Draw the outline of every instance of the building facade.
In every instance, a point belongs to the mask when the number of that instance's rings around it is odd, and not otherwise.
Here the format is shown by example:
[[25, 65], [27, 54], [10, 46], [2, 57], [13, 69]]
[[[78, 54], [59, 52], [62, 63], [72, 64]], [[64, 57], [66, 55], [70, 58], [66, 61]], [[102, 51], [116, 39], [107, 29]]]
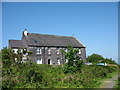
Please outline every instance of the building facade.
[[25, 48], [33, 53], [31, 54], [33, 55], [29, 56], [29, 58], [32, 62], [36, 62], [38, 64], [49, 64], [51, 65], [56, 64], [61, 65], [59, 64], [63, 64], [68, 61], [65, 58], [65, 57], [61, 51], [61, 50], [65, 50], [63, 51], [68, 52], [67, 47], [70, 46], [71, 46], [76, 49], [79, 49], [78, 55], [79, 55], [81, 59], [86, 60], [86, 47], [78, 40], [74, 37], [63, 36], [51, 35], [40, 34], [28, 33], [27, 30], [24, 30], [22, 35], [22, 39], [20, 40], [9, 40], [9, 48], [12, 48], [15, 52], [16, 54], [19, 47], [20, 48]]

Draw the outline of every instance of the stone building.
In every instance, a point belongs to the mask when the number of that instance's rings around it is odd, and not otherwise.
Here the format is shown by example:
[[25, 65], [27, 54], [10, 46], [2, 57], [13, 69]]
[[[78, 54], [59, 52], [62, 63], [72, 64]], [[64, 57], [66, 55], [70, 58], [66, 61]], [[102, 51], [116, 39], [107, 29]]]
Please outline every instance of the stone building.
[[80, 49], [79, 50], [78, 56], [79, 55], [81, 59], [86, 60], [86, 47], [78, 40], [74, 37], [62, 36], [52, 35], [38, 34], [32, 33], [28, 33], [26, 29], [23, 31], [22, 38], [21, 40], [9, 40], [9, 48], [12, 48], [15, 52], [16, 54], [19, 47], [20, 48], [27, 48], [27, 50], [32, 51], [32, 55], [30, 56], [29, 57], [30, 60], [39, 64], [52, 64], [50, 65], [56, 64], [61, 65], [59, 64], [63, 64], [68, 61], [66, 60], [64, 55], [62, 54], [61, 49], [65, 50], [67, 53], [67, 46], [71, 46], [76, 49]]

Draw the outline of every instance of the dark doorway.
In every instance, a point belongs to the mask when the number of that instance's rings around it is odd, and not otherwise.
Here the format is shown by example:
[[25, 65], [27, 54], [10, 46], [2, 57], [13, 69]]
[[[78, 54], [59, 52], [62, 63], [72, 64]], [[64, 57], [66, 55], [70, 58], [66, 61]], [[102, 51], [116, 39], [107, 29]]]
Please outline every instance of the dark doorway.
[[51, 60], [49, 58], [48, 60], [48, 64], [51, 64]]

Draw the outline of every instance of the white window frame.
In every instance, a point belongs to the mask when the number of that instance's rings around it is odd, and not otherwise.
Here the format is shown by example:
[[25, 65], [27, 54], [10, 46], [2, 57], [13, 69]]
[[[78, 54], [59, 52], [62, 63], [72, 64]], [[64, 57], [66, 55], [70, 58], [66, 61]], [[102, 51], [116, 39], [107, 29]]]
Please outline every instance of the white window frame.
[[67, 48], [65, 48], [65, 52], [67, 53]]
[[37, 50], [37, 54], [42, 54], [42, 49], [41, 48], [37, 48], [36, 52]]
[[48, 47], [45, 47], [45, 49], [48, 49]]
[[81, 49], [79, 49], [79, 54], [81, 54]]
[[60, 50], [61, 49], [57, 48], [56, 53], [59, 54], [60, 54]]
[[48, 54], [51, 54], [51, 50], [52, 49], [48, 48]]
[[29, 47], [29, 49], [33, 49], [33, 47]]
[[18, 49], [13, 49], [14, 53], [18, 54], [17, 53]]
[[57, 59], [57, 64], [60, 65], [60, 59]]
[[38, 58], [36, 60], [37, 65], [38, 64], [42, 64], [42, 59]]

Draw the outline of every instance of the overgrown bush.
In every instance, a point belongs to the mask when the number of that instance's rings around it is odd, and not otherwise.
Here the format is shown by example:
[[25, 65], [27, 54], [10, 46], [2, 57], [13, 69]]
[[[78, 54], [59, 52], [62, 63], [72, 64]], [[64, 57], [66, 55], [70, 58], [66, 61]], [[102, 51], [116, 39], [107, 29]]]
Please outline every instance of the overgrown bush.
[[118, 65], [114, 60], [113, 61], [111, 57], [111, 59], [105, 58], [101, 55], [97, 54], [93, 54], [91, 55], [86, 58], [87, 62], [89, 62], [93, 64], [101, 63], [114, 64]]
[[[8, 58], [5, 58], [2, 60], [4, 64], [2, 65], [4, 65], [2, 69], [2, 88], [91, 88], [95, 87], [100, 84], [100, 79], [101, 79], [105, 78], [109, 76], [109, 73], [116, 72], [118, 69], [118, 67], [114, 66], [105, 66], [89, 65], [91, 66], [85, 65], [83, 63], [81, 59], [81, 61], [77, 60], [71, 67], [70, 65], [66, 63], [65, 66], [67, 67], [57, 66], [59, 67], [54, 67], [50, 65], [38, 64], [30, 62], [18, 64], [13, 64], [12, 60]], [[7, 55], [6, 53], [5, 55]]]
[[108, 77], [109, 73], [114, 72], [118, 69], [114, 66], [110, 67], [111, 66], [84, 66], [80, 69], [82, 70], [78, 70], [74, 73], [70, 73], [64, 74], [64, 68], [62, 66], [56, 67], [55, 67], [48, 65], [40, 65], [33, 63], [25, 63], [27, 64], [22, 64], [19, 66], [14, 66], [10, 69], [9, 67], [7, 71], [5, 70], [7, 69], [3, 69], [3, 78], [2, 87], [5, 88], [39, 88], [91, 88], [95, 87], [100, 84], [100, 79]]
[[74, 49], [72, 46], [68, 46], [68, 48], [67, 46], [68, 52], [65, 52], [63, 49], [62, 52], [65, 56], [65, 59], [69, 60], [68, 61], [65, 65], [64, 63], [64, 71], [65, 75], [67, 73], [75, 73], [76, 71], [81, 69], [84, 64], [83, 60], [79, 59], [81, 58], [79, 54], [78, 55], [79, 50], [78, 49]]

